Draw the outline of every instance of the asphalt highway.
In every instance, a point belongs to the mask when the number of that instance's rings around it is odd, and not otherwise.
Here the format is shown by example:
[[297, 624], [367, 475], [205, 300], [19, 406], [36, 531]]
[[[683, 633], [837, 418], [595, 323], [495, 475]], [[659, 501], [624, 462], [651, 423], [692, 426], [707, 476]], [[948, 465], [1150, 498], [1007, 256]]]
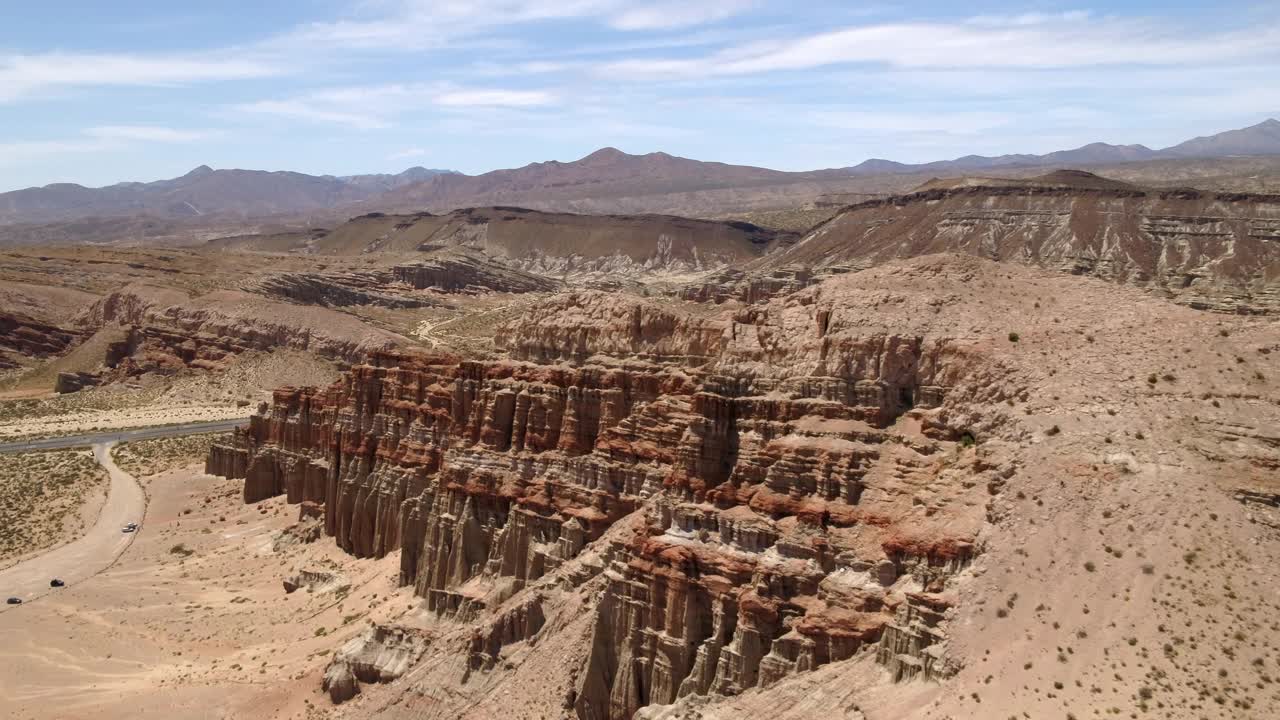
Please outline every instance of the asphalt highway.
[[223, 431], [228, 431], [237, 426], [247, 424], [247, 418], [192, 423], [113, 430], [85, 434], [15, 441], [0, 444], [0, 453], [8, 453], [84, 447], [106, 443], [118, 443], [157, 438]]
[[[237, 419], [112, 431], [81, 435], [21, 441], [0, 445], [0, 452], [16, 452], [92, 446], [95, 460], [109, 472], [110, 482], [107, 499], [94, 524], [84, 535], [71, 542], [0, 571], [0, 598], [17, 597], [27, 602], [58, 590], [49, 586], [55, 577], [70, 586], [83, 581], [109, 568], [128, 547], [138, 533], [146, 531], [145, 517], [147, 501], [144, 491], [135, 478], [118, 467], [111, 458], [110, 447], [119, 442], [229, 430], [244, 423], [246, 419]], [[140, 527], [136, 532], [125, 533], [121, 530], [127, 523], [138, 523]], [[22, 605], [0, 604], [0, 613], [17, 609]]]

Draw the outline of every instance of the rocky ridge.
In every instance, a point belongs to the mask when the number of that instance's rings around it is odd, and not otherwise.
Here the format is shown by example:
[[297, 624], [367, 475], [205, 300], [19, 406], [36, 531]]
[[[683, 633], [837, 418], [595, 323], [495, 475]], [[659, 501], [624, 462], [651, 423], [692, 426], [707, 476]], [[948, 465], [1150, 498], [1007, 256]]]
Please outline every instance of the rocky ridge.
[[768, 256], [748, 268], [756, 278], [790, 265], [820, 272], [825, 268], [867, 268], [893, 259], [942, 252], [962, 252], [998, 261], [1028, 263], [1055, 270], [1131, 284], [1195, 308], [1236, 313], [1275, 313], [1280, 307], [1280, 196], [1141, 188], [1078, 171], [1059, 171], [1031, 179], [971, 178], [932, 181], [914, 193], [853, 204], [785, 250]]
[[[533, 307], [501, 332], [506, 360], [472, 361], [439, 354], [373, 353], [331, 388], [283, 388], [231, 442], [213, 448], [207, 470], [243, 478], [246, 502], [279, 495], [324, 512], [324, 533], [353, 555], [374, 558], [399, 552], [399, 582], [412, 589], [439, 634], [416, 667], [360, 706], [365, 714], [406, 719], [426, 708], [442, 716], [485, 717], [512, 691], [524, 716], [629, 717], [733, 717], [732, 708], [780, 707], [784, 697], [821, 712], [855, 712], [878, 686], [914, 680], [901, 692], [917, 697], [940, 680], [982, 690], [982, 675], [1017, 656], [983, 643], [990, 626], [1028, 603], [1090, 622], [1029, 584], [998, 604], [986, 600], [1009, 590], [1009, 568], [1028, 572], [1017, 533], [1037, 532], [1059, 507], [1068, 526], [1080, 522], [1078, 505], [1056, 506], [1069, 482], [1090, 493], [1137, 493], [1147, 482], [1234, 508], [1236, 487], [1264, 486], [1277, 458], [1264, 429], [1276, 413], [1269, 361], [1278, 344], [1269, 325], [1243, 319], [1227, 334], [1205, 326], [1182, 359], [1151, 326], [1191, 327], [1204, 315], [1104, 283], [958, 256], [933, 256], [834, 277], [768, 302], [710, 315], [663, 303], [585, 292], [562, 294]], [[1177, 464], [1155, 464], [1144, 443], [1181, 428]], [[1041, 580], [1049, 587], [1093, 588], [1092, 563], [1083, 578], [1060, 569]], [[1116, 364], [1163, 362], [1164, 379], [1116, 375]], [[1216, 494], [1199, 479], [1212, 468], [1230, 469], [1237, 481]], [[1243, 358], [1229, 378], [1211, 368], [1214, 347]], [[810, 676], [851, 683], [849, 694], [813, 693]], [[1108, 617], [1143, 623], [1149, 605], [1116, 607]], [[1116, 532], [1108, 503], [1099, 532]], [[1099, 572], [1105, 590], [1118, 578]]]
[[151, 373], [171, 374], [184, 369], [222, 370], [240, 354], [253, 350], [269, 351], [280, 347], [301, 350], [346, 363], [357, 359], [370, 350], [393, 347], [404, 341], [400, 336], [365, 325], [354, 318], [322, 307], [304, 307], [266, 300], [257, 295], [236, 291], [217, 291], [193, 298], [173, 289], [135, 285], [107, 295], [89, 306], [74, 322], [89, 334], [109, 336], [97, 370], [59, 373], [56, 388], [60, 392], [71, 392], [104, 382]]
[[[229, 444], [213, 448], [207, 465], [210, 473], [244, 476], [247, 503], [284, 493], [291, 502], [322, 502], [327, 533], [352, 554], [372, 558], [400, 550], [400, 577], [432, 610], [450, 617], [477, 618], [548, 577], [575, 588], [590, 582], [602, 592], [571, 702], [579, 718], [621, 718], [686, 695], [731, 694], [866, 652], [880, 652], [899, 675], [946, 675], [948, 666], [924, 652], [942, 633], [913, 628], [936, 625], [953, 601], [948, 582], [972, 560], [988, 487], [1013, 468], [992, 457], [954, 457], [962, 436], [941, 407], [949, 392], [972, 393], [964, 385], [979, 362], [954, 338], [870, 332], [833, 321], [830, 305], [811, 295], [776, 316], [760, 311], [727, 320], [701, 320], [638, 301], [624, 302], [603, 293], [575, 293], [534, 309], [504, 333], [511, 361], [475, 362], [445, 356], [375, 353], [330, 389], [285, 389]], [[540, 603], [524, 603], [513, 629], [493, 631], [522, 642], [548, 622]], [[574, 563], [593, 542], [608, 561], [586, 567]], [[931, 509], [958, 504], [967, 508], [936, 524]], [[986, 482], [960, 485], [946, 480], [962, 474], [990, 477]], [[784, 328], [792, 343], [769, 335]]]
[[55, 357], [64, 353], [83, 339], [84, 333], [74, 328], [65, 328], [15, 312], [0, 312], [0, 370], [22, 367], [33, 359]]

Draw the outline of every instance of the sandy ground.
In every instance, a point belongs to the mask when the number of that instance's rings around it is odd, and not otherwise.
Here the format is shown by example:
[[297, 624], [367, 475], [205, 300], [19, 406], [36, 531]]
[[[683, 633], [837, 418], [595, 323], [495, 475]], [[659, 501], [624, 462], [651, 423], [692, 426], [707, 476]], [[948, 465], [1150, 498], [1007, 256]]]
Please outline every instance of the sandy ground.
[[41, 437], [101, 430], [123, 429], [161, 425], [204, 421], [237, 419], [245, 416], [253, 409], [230, 405], [181, 406], [158, 406], [113, 410], [89, 410], [48, 417], [18, 420], [0, 423], [0, 438]]
[[[25, 560], [75, 540], [95, 524], [107, 499], [109, 482], [107, 473], [92, 459], [92, 452], [85, 450], [58, 450], [13, 454], [0, 456], [0, 526], [0, 578], [4, 575], [3, 570]], [[63, 481], [74, 479], [70, 484], [48, 483], [49, 475], [60, 475]], [[0, 593], [13, 594], [13, 590], [0, 581]], [[43, 484], [45, 493], [33, 494], [35, 484]], [[26, 524], [20, 528], [10, 526], [19, 519]]]
[[[106, 498], [92, 525], [72, 541], [19, 563], [0, 572], [0, 589], [8, 596], [16, 596], [27, 602], [57, 591], [49, 586], [50, 579], [57, 578], [69, 584], [76, 584], [95, 575], [111, 565], [128, 547], [136, 537], [136, 533], [124, 533], [120, 530], [127, 522], [142, 523], [145, 515], [146, 499], [142, 489], [134, 477], [118, 468], [110, 457], [111, 445], [96, 445], [93, 449], [94, 458], [109, 473], [110, 483]], [[6, 606], [2, 612], [20, 612], [22, 607]]]
[[[358, 560], [345, 555], [328, 539], [274, 553], [272, 537], [295, 520], [296, 510], [275, 499], [249, 507], [240, 502], [240, 482], [202, 475], [194, 465], [144, 480], [150, 500], [145, 527], [117, 563], [99, 575], [0, 615], [0, 704], [8, 718], [36, 719], [183, 718], [199, 719], [324, 717], [330, 702], [320, 691], [320, 679], [329, 654], [373, 620], [399, 619], [418, 604], [394, 584], [399, 554], [378, 561]], [[321, 567], [343, 574], [351, 583], [350, 593], [284, 593], [281, 580], [301, 567]]]

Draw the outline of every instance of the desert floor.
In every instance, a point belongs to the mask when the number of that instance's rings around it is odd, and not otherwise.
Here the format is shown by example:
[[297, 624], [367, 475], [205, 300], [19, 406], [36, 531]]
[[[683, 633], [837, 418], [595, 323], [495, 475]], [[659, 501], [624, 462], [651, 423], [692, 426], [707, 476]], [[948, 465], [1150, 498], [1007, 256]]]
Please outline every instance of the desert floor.
[[[353, 559], [327, 540], [273, 550], [273, 538], [296, 519], [297, 510], [278, 498], [251, 506], [241, 503], [240, 483], [205, 475], [196, 464], [142, 479], [150, 500], [142, 533], [114, 566], [87, 580], [27, 604], [0, 611], [0, 704], [13, 719], [210, 718], [326, 718], [331, 703], [320, 689], [322, 673], [331, 652], [373, 620], [405, 619], [414, 605], [407, 590], [394, 587], [398, 554], [376, 561]], [[340, 573], [350, 584], [350, 590], [284, 593], [281, 580], [302, 567]]]

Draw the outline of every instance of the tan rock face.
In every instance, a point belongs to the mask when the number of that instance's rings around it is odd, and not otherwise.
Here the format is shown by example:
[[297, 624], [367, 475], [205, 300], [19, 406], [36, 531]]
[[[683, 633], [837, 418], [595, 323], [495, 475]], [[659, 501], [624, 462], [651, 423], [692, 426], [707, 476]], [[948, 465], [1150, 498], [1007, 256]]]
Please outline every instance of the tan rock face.
[[[940, 181], [911, 194], [853, 204], [785, 251], [760, 260], [753, 281], [759, 283], [786, 266], [797, 265], [816, 272], [834, 266], [868, 267], [891, 259], [944, 252], [962, 252], [994, 260], [1029, 263], [1056, 270], [1136, 285], [1193, 307], [1231, 312], [1274, 313], [1280, 310], [1280, 298], [1274, 280], [1280, 268], [1280, 196], [1137, 188], [1083, 173], [1064, 173], [1033, 182], [982, 178], [965, 181]], [[735, 288], [718, 292], [748, 292], [751, 285], [740, 282]], [[709, 290], [690, 289], [690, 293], [715, 294]]]
[[[627, 357], [622, 364], [570, 366], [515, 361], [479, 362], [428, 354], [374, 353], [330, 388], [282, 388], [246, 429], [209, 455], [208, 472], [244, 477], [247, 503], [284, 493], [291, 502], [324, 503], [326, 533], [355, 556], [376, 557], [401, 550], [400, 579], [439, 614], [471, 619], [562, 566], [629, 516], [638, 530], [611, 536], [593, 630], [570, 705], [580, 718], [623, 718], [646, 706], [693, 694], [742, 692], [873, 648], [895, 623], [914, 633], [916, 615], [903, 616], [909, 588], [938, 616], [948, 604], [948, 580], [972, 559], [988, 483], [948, 483], [959, 474], [996, 478], [1002, 461], [962, 451], [936, 404], [977, 364], [947, 338], [850, 333], [810, 300], [787, 311], [704, 321], [642, 302], [583, 292], [533, 310], [506, 334], [512, 357], [539, 360]], [[490, 668], [505, 645], [535, 637], [545, 622], [541, 601], [534, 597], [503, 611], [472, 639], [470, 667]], [[886, 651], [891, 662], [920, 656], [934, 635], [918, 634]], [[949, 505], [954, 509], [935, 523], [926, 509]]]
[[334, 656], [325, 672], [322, 684], [334, 704], [346, 701], [360, 692], [360, 683], [387, 683], [400, 677], [421, 657], [431, 639], [420, 631], [396, 625], [373, 625], [364, 633], [345, 644]]
[[[1092, 646], [1095, 661], [1132, 645], [1102, 626], [1113, 614], [1159, 638], [1149, 607], [1117, 597], [1116, 589], [1184, 560], [1139, 527], [1171, 502], [1170, 481], [1222, 516], [1267, 528], [1274, 496], [1275, 329], [1262, 318], [1210, 316], [1107, 283], [963, 257], [924, 258], [834, 278], [751, 307], [705, 308], [586, 292], [551, 297], [500, 332], [509, 360], [480, 362], [420, 353], [373, 353], [330, 388], [285, 388], [209, 460], [210, 471], [244, 476], [247, 502], [281, 494], [324, 516], [324, 532], [353, 555], [376, 558], [399, 550], [399, 578], [438, 619], [443, 635], [409, 681], [384, 690], [415, 712], [478, 718], [501, 712], [507, 689], [526, 714], [588, 718], [732, 716], [807, 706], [822, 714], [892, 707], [886, 695], [942, 696], [932, 682], [966, 688], [953, 704], [992, 702], [985, 676], [1028, 671], [1026, 643], [1062, 611], [1077, 614], [1033, 655], [1054, 668], [1055, 644], [1086, 647], [1076, 625], [1114, 646]], [[1036, 700], [1010, 695], [1001, 717]], [[1171, 348], [1169, 327], [1184, 333]]]
[[32, 359], [57, 356], [65, 352], [82, 339], [83, 334], [75, 329], [62, 328], [19, 313], [0, 311], [0, 370], [18, 367], [23, 363]]
[[[222, 371], [239, 355], [251, 350], [297, 349], [344, 362], [359, 358], [369, 350], [393, 347], [404, 339], [390, 332], [375, 329], [347, 315], [321, 307], [301, 307], [237, 291], [218, 291], [194, 298], [173, 290], [147, 286], [133, 286], [107, 295], [90, 306], [78, 318], [80, 325], [92, 331], [118, 332], [121, 338], [106, 345], [101, 367], [92, 373], [67, 373], [59, 379], [59, 391], [73, 391], [85, 386], [151, 373], [169, 374], [185, 369]], [[302, 281], [316, 276], [285, 278], [277, 276], [268, 283], [283, 296], [291, 292], [324, 292]], [[333, 304], [355, 301], [350, 296], [338, 295]]]

